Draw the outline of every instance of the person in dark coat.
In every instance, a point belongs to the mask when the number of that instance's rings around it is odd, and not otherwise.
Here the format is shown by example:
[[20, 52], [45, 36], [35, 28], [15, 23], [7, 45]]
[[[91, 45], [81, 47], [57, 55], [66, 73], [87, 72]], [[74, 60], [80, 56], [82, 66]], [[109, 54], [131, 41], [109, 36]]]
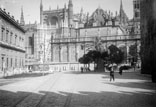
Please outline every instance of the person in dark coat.
[[81, 68], [81, 73], [83, 73], [83, 69], [84, 70], [82, 66]]
[[119, 74], [122, 75], [123, 69], [122, 65], [119, 69]]
[[113, 81], [115, 81], [114, 74], [114, 67], [112, 65], [109, 67], [110, 73], [110, 80], [111, 82], [113, 78]]

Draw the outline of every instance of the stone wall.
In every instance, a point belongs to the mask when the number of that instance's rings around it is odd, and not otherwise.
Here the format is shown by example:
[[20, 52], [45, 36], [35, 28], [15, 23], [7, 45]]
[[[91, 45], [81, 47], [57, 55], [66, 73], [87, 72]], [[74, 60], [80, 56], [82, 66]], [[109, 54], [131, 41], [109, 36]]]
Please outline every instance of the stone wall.
[[124, 35], [124, 33], [119, 26], [111, 27], [113, 26], [109, 26], [105, 27], [100, 27], [86, 28], [81, 28], [80, 31], [80, 37], [85, 37], [85, 36], [89, 37], [104, 36], [120, 35]]
[[141, 51], [142, 55], [141, 53], [142, 67], [142, 71], [140, 72], [145, 73], [152, 74], [152, 80], [156, 82], [156, 0], [141, 0]]

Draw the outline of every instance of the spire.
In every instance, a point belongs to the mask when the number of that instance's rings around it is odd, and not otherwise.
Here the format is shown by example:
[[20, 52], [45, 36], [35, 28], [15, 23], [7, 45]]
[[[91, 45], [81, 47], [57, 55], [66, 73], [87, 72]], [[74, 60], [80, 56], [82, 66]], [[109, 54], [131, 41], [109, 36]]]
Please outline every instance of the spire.
[[83, 18], [83, 8], [81, 6], [80, 15], [80, 22], [82, 22]]
[[49, 10], [51, 10], [51, 6], [49, 6]]
[[119, 16], [120, 24], [125, 24], [128, 20], [128, 18], [124, 11], [123, 7], [122, 0], [121, 0], [120, 7]]
[[119, 13], [120, 19], [120, 24], [123, 20], [123, 16], [124, 12], [123, 7], [122, 0], [120, 2], [120, 9]]
[[40, 8], [43, 8], [42, 0], [40, 2]]
[[83, 14], [83, 7], [81, 7], [80, 14]]
[[43, 11], [43, 7], [42, 0], [40, 2], [40, 24], [42, 24], [42, 19]]
[[20, 23], [21, 25], [25, 25], [24, 17], [23, 12], [23, 6], [21, 9], [21, 14]]
[[69, 4], [72, 4], [72, 0], [69, 0]]
[[119, 15], [120, 13], [120, 18], [123, 17], [124, 12], [123, 7], [122, 0], [120, 2], [120, 11]]
[[115, 15], [116, 13], [116, 18], [118, 16], [118, 12], [116, 10]]
[[113, 18], [113, 12], [111, 12], [110, 16], [111, 14], [111, 18]]
[[123, 10], [122, 0], [120, 2], [120, 11], [122, 9]]
[[73, 5], [72, 0], [69, 0], [68, 7], [73, 7]]
[[64, 7], [66, 10], [66, 4], [65, 2]]
[[89, 12], [87, 12], [87, 16], [86, 20], [87, 24], [89, 20]]
[[110, 21], [111, 17], [111, 13], [109, 9], [108, 14], [108, 18]]
[[99, 3], [98, 9], [101, 9], [101, 7]]
[[68, 26], [71, 27], [73, 23], [73, 7], [72, 0], [69, 0], [68, 9]]

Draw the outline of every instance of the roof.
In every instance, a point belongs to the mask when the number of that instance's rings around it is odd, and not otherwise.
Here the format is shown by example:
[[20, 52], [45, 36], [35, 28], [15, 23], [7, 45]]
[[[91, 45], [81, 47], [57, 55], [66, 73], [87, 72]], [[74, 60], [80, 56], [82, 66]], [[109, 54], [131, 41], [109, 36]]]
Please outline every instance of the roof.
[[13, 16], [11, 18], [9, 11], [7, 14], [5, 10], [6, 9], [2, 10], [0, 7], [0, 16], [4, 18], [3, 19], [7, 20], [9, 22], [13, 25], [24, 33], [25, 33], [25, 31], [20, 25], [17, 21], [16, 22]]

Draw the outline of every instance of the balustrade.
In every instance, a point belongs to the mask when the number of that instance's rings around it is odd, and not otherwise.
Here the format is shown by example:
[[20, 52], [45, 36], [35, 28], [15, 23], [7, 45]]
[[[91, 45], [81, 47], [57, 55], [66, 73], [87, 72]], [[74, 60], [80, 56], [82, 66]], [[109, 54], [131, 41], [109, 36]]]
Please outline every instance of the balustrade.
[[[120, 35], [106, 36], [100, 36], [100, 39], [103, 41], [109, 41], [107, 42], [112, 41], [123, 41], [121, 40], [125, 41], [128, 40], [126, 41], [130, 40], [134, 40], [138, 39], [136, 40], [140, 39], [140, 34], [135, 34], [137, 35]], [[52, 41], [52, 43], [63, 43], [78, 42], [91, 42], [95, 41], [96, 37], [79, 37], [77, 38], [54, 38]]]

